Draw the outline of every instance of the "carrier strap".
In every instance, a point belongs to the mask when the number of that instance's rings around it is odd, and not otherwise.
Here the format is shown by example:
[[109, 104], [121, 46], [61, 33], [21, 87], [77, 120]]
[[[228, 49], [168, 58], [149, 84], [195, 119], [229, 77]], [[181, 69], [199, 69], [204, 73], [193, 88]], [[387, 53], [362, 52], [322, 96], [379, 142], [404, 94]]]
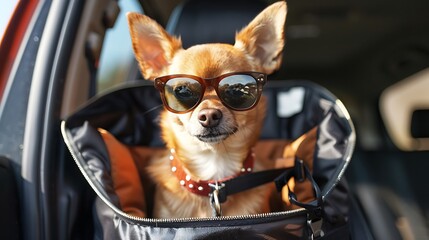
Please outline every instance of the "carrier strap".
[[[275, 169], [257, 172], [250, 173], [233, 178], [223, 182], [219, 184], [211, 184], [212, 192], [211, 197], [217, 197], [219, 202], [219, 203], [223, 203], [227, 200], [227, 196], [231, 195], [254, 188], [262, 185], [268, 183], [272, 182], [281, 175], [288, 171], [293, 171], [294, 168], [281, 168], [279, 169]], [[217, 196], [212, 193], [216, 191]]]

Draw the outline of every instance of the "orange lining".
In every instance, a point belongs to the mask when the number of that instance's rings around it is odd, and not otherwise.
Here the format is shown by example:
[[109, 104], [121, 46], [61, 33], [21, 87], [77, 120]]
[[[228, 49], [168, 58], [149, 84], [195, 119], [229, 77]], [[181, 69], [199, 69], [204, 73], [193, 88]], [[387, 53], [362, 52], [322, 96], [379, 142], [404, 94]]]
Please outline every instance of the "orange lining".
[[138, 171], [128, 148], [121, 143], [112, 135], [104, 129], [98, 129], [106, 144], [110, 159], [111, 169], [111, 175], [115, 191], [119, 199], [121, 209], [125, 212], [134, 216], [141, 217], [145, 217], [145, 210], [146, 208], [143, 188], [140, 179]]

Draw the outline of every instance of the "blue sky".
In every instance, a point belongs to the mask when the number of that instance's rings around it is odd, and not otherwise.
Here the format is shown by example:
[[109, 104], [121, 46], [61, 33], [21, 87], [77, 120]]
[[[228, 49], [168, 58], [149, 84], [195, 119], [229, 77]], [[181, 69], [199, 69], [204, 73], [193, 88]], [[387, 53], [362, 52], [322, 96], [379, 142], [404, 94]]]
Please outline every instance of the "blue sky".
[[2, 1], [1, 5], [3, 6], [0, 9], [0, 35], [2, 36], [7, 24], [17, 2], [17, 0], [5, 0], [7, 1]]

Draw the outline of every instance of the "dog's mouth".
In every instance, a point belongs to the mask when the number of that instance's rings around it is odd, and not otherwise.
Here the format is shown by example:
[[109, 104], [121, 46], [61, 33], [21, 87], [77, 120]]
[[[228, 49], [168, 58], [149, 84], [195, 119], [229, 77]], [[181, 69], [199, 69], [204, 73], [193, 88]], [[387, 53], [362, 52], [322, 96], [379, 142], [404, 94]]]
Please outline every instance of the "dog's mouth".
[[195, 135], [200, 141], [207, 143], [216, 143], [220, 142], [224, 140], [235, 133], [237, 130], [236, 128], [231, 131], [226, 132], [222, 132], [215, 130], [208, 130], [204, 133], [203, 134]]

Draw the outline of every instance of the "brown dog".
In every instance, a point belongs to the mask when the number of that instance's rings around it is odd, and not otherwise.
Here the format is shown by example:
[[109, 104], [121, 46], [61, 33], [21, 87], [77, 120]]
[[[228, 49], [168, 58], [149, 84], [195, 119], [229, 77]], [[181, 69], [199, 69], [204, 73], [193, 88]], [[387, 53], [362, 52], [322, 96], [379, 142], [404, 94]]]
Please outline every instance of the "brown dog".
[[[263, 97], [259, 100], [266, 76], [279, 68], [284, 44], [284, 27], [287, 9], [285, 2], [281, 1], [269, 6], [236, 35], [235, 45], [221, 44], [209, 44], [197, 45], [186, 49], [182, 48], [180, 39], [169, 35], [162, 27], [148, 17], [134, 13], [129, 13], [128, 18], [134, 51], [144, 77], [150, 80], [155, 80], [155, 87], [160, 90], [166, 111], [161, 115], [161, 125], [164, 141], [170, 150], [164, 157], [153, 159], [147, 170], [157, 185], [155, 197], [154, 218], [207, 217], [212, 216], [212, 208], [208, 197], [209, 185], [221, 184], [225, 180], [248, 172], [261, 170], [259, 162], [254, 162], [252, 148], [258, 140], [262, 125], [266, 106]], [[239, 215], [269, 212], [268, 202], [269, 188], [263, 186], [229, 196], [227, 200], [222, 206], [223, 215]]]

